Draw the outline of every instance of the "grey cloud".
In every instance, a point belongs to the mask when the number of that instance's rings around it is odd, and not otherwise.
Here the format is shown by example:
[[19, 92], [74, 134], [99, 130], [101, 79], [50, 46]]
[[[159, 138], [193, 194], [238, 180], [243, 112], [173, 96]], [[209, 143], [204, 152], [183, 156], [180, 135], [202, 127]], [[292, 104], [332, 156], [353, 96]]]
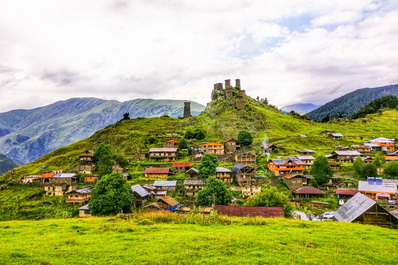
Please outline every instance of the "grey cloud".
[[78, 73], [67, 70], [52, 71], [44, 70], [40, 78], [43, 80], [49, 80], [53, 82], [54, 83], [61, 85], [66, 86], [74, 84], [83, 79]]

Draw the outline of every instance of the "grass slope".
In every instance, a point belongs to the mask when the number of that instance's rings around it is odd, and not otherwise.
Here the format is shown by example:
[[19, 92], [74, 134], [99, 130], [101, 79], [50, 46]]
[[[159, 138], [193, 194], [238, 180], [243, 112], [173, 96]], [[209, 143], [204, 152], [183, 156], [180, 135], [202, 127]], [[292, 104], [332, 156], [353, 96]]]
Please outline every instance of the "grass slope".
[[245, 225], [249, 219], [233, 219], [237, 224], [225, 225], [209, 225], [162, 223], [147, 225], [140, 219], [122, 220], [115, 218], [91, 218], [87, 219], [67, 219], [32, 221], [14, 221], [0, 222], [0, 264], [38, 264], [46, 262], [53, 264], [321, 264], [396, 264], [398, 247], [396, 243], [398, 239], [398, 231], [363, 225], [327, 222], [310, 222], [282, 219], [263, 219], [260, 225]]

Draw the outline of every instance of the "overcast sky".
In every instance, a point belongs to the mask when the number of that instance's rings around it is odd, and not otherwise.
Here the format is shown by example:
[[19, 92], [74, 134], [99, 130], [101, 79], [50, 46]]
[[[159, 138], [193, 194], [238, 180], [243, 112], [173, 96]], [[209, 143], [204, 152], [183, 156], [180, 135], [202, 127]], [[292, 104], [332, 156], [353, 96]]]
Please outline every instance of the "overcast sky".
[[359, 88], [381, 86], [398, 83], [398, 4], [396, 0], [375, 1], [367, 0], [276, 0], [240, 1], [134, 0], [130, 1], [100, 0], [0, 0], [0, 112], [21, 108], [31, 108], [73, 97], [94, 97], [124, 101], [137, 98], [188, 99], [204, 104], [209, 101], [213, 84], [228, 79], [241, 78], [242, 87], [251, 97], [267, 97], [272, 104], [282, 107], [288, 104], [306, 102], [321, 104]]

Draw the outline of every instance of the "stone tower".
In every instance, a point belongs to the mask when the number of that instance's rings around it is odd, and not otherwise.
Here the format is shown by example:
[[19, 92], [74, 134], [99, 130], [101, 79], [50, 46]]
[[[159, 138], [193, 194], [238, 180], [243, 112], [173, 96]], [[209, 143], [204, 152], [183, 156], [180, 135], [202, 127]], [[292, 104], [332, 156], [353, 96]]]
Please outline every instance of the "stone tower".
[[184, 118], [191, 117], [190, 102], [184, 102]]
[[241, 85], [240, 83], [240, 79], [236, 79], [235, 82], [235, 87], [240, 89]]
[[225, 89], [232, 88], [231, 84], [231, 80], [230, 79], [226, 79], [228, 80], [225, 80]]

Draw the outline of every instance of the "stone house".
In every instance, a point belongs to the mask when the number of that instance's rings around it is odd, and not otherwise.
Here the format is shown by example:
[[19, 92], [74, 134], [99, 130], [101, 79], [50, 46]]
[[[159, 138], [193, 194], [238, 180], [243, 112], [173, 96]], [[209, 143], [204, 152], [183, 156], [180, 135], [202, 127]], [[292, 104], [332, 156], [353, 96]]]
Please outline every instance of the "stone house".
[[254, 166], [256, 163], [256, 154], [253, 152], [247, 152], [245, 153], [240, 153], [235, 155], [235, 162], [238, 164], [240, 164], [248, 166]]
[[371, 147], [366, 145], [352, 145], [351, 147], [353, 150], [358, 152], [362, 154], [360, 155], [370, 155], [371, 149]]
[[153, 185], [156, 189], [158, 191], [168, 191], [172, 192], [176, 190], [177, 182], [176, 180], [171, 180], [173, 181], [155, 181]]
[[60, 173], [62, 174], [57, 174], [49, 178], [44, 178], [42, 179], [44, 188], [46, 192], [46, 196], [62, 196], [66, 194], [68, 192], [70, 192], [77, 188], [79, 181], [77, 174], [73, 173]]
[[238, 141], [236, 139], [232, 138], [230, 139], [225, 141], [224, 143], [226, 152], [231, 153], [237, 152], [235, 151], [239, 148]]
[[77, 168], [78, 173], [83, 174], [93, 174], [91, 173], [95, 170], [94, 155], [94, 151], [92, 150], [85, 150], [79, 157], [79, 162]]
[[216, 173], [215, 177], [223, 182], [227, 184], [232, 184], [233, 180], [233, 172], [230, 170], [226, 168], [222, 167], [216, 167]]
[[199, 191], [203, 189], [203, 188], [206, 184], [206, 181], [203, 179], [185, 179], [184, 181], [184, 185], [185, 195], [188, 196], [196, 196]]
[[337, 140], [338, 139], [342, 139], [344, 136], [340, 133], [330, 133], [328, 136], [328, 138]]
[[302, 187], [294, 191], [293, 192], [295, 198], [300, 199], [308, 199], [316, 197], [324, 197], [326, 193], [325, 192], [313, 187], [307, 186], [309, 187]]
[[164, 147], [167, 148], [178, 148], [179, 142], [178, 140], [172, 139], [170, 140], [169, 140], [164, 143]]
[[197, 169], [195, 168], [190, 168], [190, 169], [186, 171], [185, 176], [188, 179], [195, 179], [199, 178], [199, 173]]
[[166, 178], [169, 176], [170, 170], [169, 168], [146, 168], [144, 172], [146, 178]]
[[149, 153], [149, 155], [150, 161], [155, 162], [172, 162], [176, 161], [178, 152], [178, 149], [176, 148], [150, 148]]
[[210, 142], [208, 143], [204, 143], [200, 145], [202, 153], [209, 153], [215, 155], [224, 155], [224, 145], [219, 143], [214, 142]]
[[333, 159], [337, 162], [352, 162], [359, 156], [362, 154], [356, 151], [352, 151], [348, 150], [349, 151], [335, 151], [331, 154]]
[[148, 200], [150, 196], [149, 192], [140, 185], [138, 184], [131, 186], [135, 203], [136, 208], [137, 207], [140, 207]]
[[178, 172], [180, 173], [185, 172], [191, 168], [191, 163], [189, 162], [177, 162], [173, 163], [172, 167], [174, 172]]
[[91, 197], [91, 193], [93, 189], [93, 187], [89, 186], [82, 188], [71, 191], [66, 193], [67, 195], [66, 203], [82, 205], [86, 203], [90, 200]]
[[234, 166], [232, 170], [237, 180], [239, 186], [254, 186], [256, 185], [256, 181], [255, 177], [256, 173], [254, 168], [249, 166], [247, 166], [240, 164], [238, 164]]

